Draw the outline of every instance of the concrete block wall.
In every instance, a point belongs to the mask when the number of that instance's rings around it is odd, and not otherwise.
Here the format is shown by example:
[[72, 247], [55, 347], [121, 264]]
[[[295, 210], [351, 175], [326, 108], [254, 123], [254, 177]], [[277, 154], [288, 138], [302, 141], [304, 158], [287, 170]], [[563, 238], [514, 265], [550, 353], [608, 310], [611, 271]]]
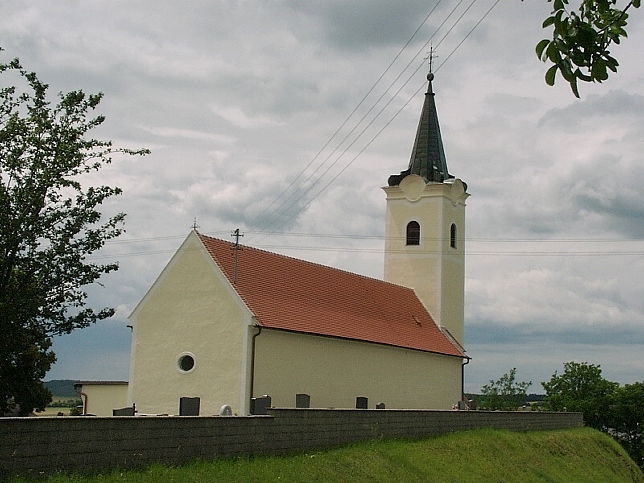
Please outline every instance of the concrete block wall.
[[[268, 409], [268, 414], [275, 417], [284, 436], [289, 442], [282, 450], [294, 450], [293, 445], [303, 448], [331, 447], [365, 440], [388, 438], [419, 438], [452, 432], [485, 428], [507, 429], [519, 431], [561, 429], [579, 427], [583, 426], [583, 419], [581, 413], [517, 412], [391, 410], [336, 410], [314, 409], [275, 409]], [[278, 436], [273, 442], [273, 450], [278, 450], [282, 439]]]
[[518, 430], [546, 430], [579, 427], [584, 424], [580, 413], [382, 410], [270, 409], [266, 416], [236, 417], [72, 417], [50, 418], [0, 418], [0, 479], [19, 473], [37, 474], [64, 471], [93, 472], [137, 467], [159, 462], [174, 465], [200, 459], [206, 460], [244, 455], [278, 454], [328, 448], [361, 441], [384, 438], [418, 438], [450, 432], [483, 428]]
[[101, 471], [119, 468], [130, 468], [157, 463], [179, 464], [198, 459], [212, 459], [217, 457], [261, 453], [263, 438], [270, 433], [274, 418], [268, 416], [260, 417], [83, 417], [39, 418], [0, 418], [0, 477], [9, 474], [26, 472], [36, 474], [60, 470], [69, 471]]

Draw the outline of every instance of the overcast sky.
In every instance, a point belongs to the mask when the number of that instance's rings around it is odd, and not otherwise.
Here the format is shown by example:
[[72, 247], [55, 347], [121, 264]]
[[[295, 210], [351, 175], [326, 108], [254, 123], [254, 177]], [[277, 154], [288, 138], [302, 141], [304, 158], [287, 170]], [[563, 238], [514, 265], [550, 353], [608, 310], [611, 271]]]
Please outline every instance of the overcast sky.
[[620, 62], [619, 72], [603, 84], [580, 85], [581, 99], [576, 100], [561, 77], [554, 88], [543, 83], [546, 67], [534, 54], [534, 45], [547, 35], [540, 27], [551, 5], [544, 0], [442, 0], [248, 1], [0, 0], [0, 41], [2, 62], [16, 56], [50, 86], [51, 95], [77, 89], [106, 94], [98, 110], [108, 119], [93, 135], [123, 147], [152, 149], [146, 158], [118, 158], [90, 181], [124, 188], [124, 194], [105, 205], [104, 213], [127, 212], [126, 234], [92, 258], [97, 262], [120, 260], [121, 270], [102, 279], [104, 286], [90, 288], [92, 307], [117, 306], [115, 318], [54, 340], [58, 360], [46, 379], [128, 379], [130, 333], [126, 319], [196, 222], [201, 232], [228, 240], [237, 227], [244, 233], [243, 243], [379, 278], [383, 273], [385, 186], [389, 175], [407, 168], [423, 100], [429, 42], [436, 48], [434, 88], [449, 170], [469, 185], [466, 228], [466, 350], [473, 359], [466, 369], [466, 391], [473, 392], [516, 367], [518, 380], [534, 382], [528, 392], [542, 392], [541, 384], [568, 361], [600, 364], [605, 378], [625, 384], [644, 380], [644, 71], [644, 12], [635, 9], [628, 30], [631, 37], [612, 50]]

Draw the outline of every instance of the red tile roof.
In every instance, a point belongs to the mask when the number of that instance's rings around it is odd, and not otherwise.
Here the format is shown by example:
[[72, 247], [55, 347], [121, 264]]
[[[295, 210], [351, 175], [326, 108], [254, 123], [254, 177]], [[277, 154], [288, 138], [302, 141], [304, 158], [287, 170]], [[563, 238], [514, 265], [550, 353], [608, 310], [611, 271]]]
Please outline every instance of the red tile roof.
[[[412, 289], [321, 265], [241, 245], [238, 252], [237, 279], [235, 289], [262, 327], [364, 341], [461, 357], [465, 354], [437, 326]], [[234, 252], [232, 243], [198, 234], [200, 240], [214, 261], [232, 284], [234, 276]]]

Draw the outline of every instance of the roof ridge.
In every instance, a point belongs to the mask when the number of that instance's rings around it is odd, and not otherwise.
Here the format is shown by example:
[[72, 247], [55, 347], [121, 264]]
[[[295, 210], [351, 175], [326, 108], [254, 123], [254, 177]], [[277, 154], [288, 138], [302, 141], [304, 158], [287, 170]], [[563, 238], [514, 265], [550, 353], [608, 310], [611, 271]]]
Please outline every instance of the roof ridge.
[[[268, 255], [280, 257], [321, 267], [335, 271], [340, 272], [370, 280], [399, 287], [408, 290], [414, 291], [412, 288], [399, 284], [374, 277], [354, 272], [344, 269], [335, 267], [321, 263], [308, 260], [267, 250], [247, 245], [239, 244], [240, 249], [248, 249], [257, 251], [268, 254]], [[235, 246], [235, 243], [230, 241], [196, 232], [198, 236], [222, 242], [231, 245], [231, 248]]]

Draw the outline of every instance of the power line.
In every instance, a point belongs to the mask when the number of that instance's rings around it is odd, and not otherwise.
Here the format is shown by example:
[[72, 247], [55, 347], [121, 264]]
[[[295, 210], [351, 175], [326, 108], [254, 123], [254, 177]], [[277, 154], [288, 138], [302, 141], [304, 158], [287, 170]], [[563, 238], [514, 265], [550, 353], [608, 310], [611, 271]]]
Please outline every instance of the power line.
[[[465, 242], [506, 243], [615, 243], [644, 242], [644, 237], [638, 238], [503, 238], [481, 237], [466, 237]], [[245, 234], [261, 234], [269, 236], [304, 238], [350, 239], [365, 240], [385, 240], [384, 235], [340, 234], [310, 233], [299, 232], [261, 231], [246, 230]], [[112, 245], [136, 243], [142, 243], [181, 239], [185, 238], [185, 235], [169, 235], [162, 236], [135, 238], [123, 240], [119, 239], [113, 239], [106, 242], [106, 245]], [[223, 235], [229, 236], [229, 231], [217, 231], [215, 232], [203, 232], [204, 235], [215, 237]], [[402, 239], [405, 237], [395, 237], [394, 238]], [[436, 240], [436, 238], [429, 238], [429, 240]]]
[[[325, 169], [323, 173], [280, 213], [279, 211], [302, 187], [306, 183], [317, 173], [336, 152], [339, 148], [355, 131], [362, 122], [366, 118], [409, 67], [419, 53], [417, 53], [391, 84], [353, 128], [307, 179], [285, 200], [281, 203], [275, 211], [276, 215], [276, 220], [283, 216], [282, 221], [273, 221], [270, 226], [281, 227], [294, 218], [306, 208], [340, 176], [381, 134], [420, 91], [424, 86], [424, 82], [408, 100], [362, 148], [351, 160], [305, 203], [294, 212], [287, 216], [287, 212], [316, 186], [342, 158], [355, 143], [364, 135], [367, 130], [380, 116], [423, 65], [418, 66], [407, 80], [396, 92], [389, 101], [385, 104], [365, 127], [331, 164]], [[500, 0], [497, 0], [452, 51], [436, 70], [443, 66], [455, 52], [490, 13]], [[470, 4], [454, 23], [440, 41], [439, 46], [459, 23], [478, 0], [473, 0]], [[457, 9], [461, 2], [459, 2], [427, 42], [423, 46], [419, 52], [423, 50], [440, 29]], [[392, 66], [392, 62], [387, 70]], [[410, 43], [408, 42], [403, 49]]]
[[[419, 54], [443, 27], [456, 11], [464, 0], [460, 0], [448, 15], [412, 59], [402, 70], [394, 80], [347, 135], [343, 138], [333, 151], [312, 174], [297, 187], [274, 211], [276, 215], [276, 220], [285, 216], [288, 211], [317, 185], [343, 157], [348, 151], [366, 132], [400, 93], [424, 64], [419, 65], [404, 83], [366, 126], [319, 177], [296, 199], [279, 214], [279, 209], [299, 191], [324, 165], [335, 154], [339, 148], [355, 131], [408, 69]], [[252, 221], [256, 221], [273, 206], [282, 197], [289, 191], [346, 125], [359, 108], [363, 104], [413, 40], [441, 2], [439, 0], [391, 62], [358, 104], [341, 125], [315, 156], [282, 193], [258, 215]], [[424, 82], [407, 101], [362, 148], [356, 155], [343, 166], [341, 170], [337, 173], [303, 205], [294, 213], [283, 219], [277, 227], [281, 227], [300, 213], [328, 188], [379, 136], [414, 98], [425, 85]], [[497, 0], [492, 5], [438, 67], [437, 71], [445, 64], [472, 33], [489, 14], [501, 0]], [[468, 7], [464, 10], [440, 40], [437, 46], [441, 44], [471, 9], [477, 0], [472, 0]], [[136, 243], [136, 240], [122, 240], [111, 243]], [[172, 239], [178, 237], [156, 237], [148, 240]], [[258, 233], [267, 236], [270, 232], [261, 229]], [[268, 227], [275, 227], [275, 221]], [[254, 232], [246, 230], [249, 234]]]
[[501, 0], [497, 0], [488, 10], [483, 16], [474, 26], [452, 51], [442, 63], [437, 67], [436, 72], [441, 68], [458, 49], [473, 32], [478, 26], [488, 15], [496, 6]]
[[[480, 238], [473, 237], [464, 239], [466, 243], [476, 245], [466, 252], [467, 256], [504, 257], [587, 257], [644, 256], [644, 249], [619, 245], [639, 244], [644, 242], [644, 238], [567, 238], [563, 239], [499, 238]], [[278, 244], [255, 245], [258, 249], [272, 250], [331, 252], [375, 253], [384, 254], [384, 246], [376, 247], [329, 246], [307, 244], [299, 245]], [[284, 233], [268, 232], [264, 235], [278, 235], [283, 238], [306, 239], [320, 239], [377, 242], [384, 243], [385, 237], [381, 235], [333, 234]], [[109, 253], [101, 252], [88, 256], [89, 261], [147, 256], [174, 253], [176, 248], [169, 249], [143, 250], [123, 253]], [[178, 235], [124, 240], [125, 243], [157, 243], [166, 242], [183, 237]], [[611, 248], [595, 249], [594, 244], [611, 244]], [[568, 250], [561, 247], [574, 243], [575, 249]], [[119, 245], [118, 241], [110, 241], [105, 245]], [[209, 236], [220, 235], [227, 232], [208, 233]], [[491, 249], [484, 249], [481, 245], [492, 245]], [[401, 240], [405, 237], [391, 237], [392, 240]], [[512, 245], [516, 248], [509, 249], [501, 245]], [[579, 249], [582, 244], [587, 246], [587, 250]], [[432, 238], [427, 241], [439, 241], [439, 238]], [[521, 248], [522, 244], [527, 246]]]
[[[340, 132], [369, 96], [409, 45], [442, 1], [443, 0], [439, 0], [417, 28], [412, 35], [372, 86], [335, 132], [305, 167], [283, 191], [265, 208], [253, 219], [253, 223], [259, 220], [259, 218], [271, 208], [286, 192], [293, 187], [298, 179], [303, 176], [306, 171], [328, 146], [332, 141]], [[385, 92], [367, 112], [350, 132], [338, 145], [334, 150], [308, 178], [302, 182], [298, 188], [277, 207], [274, 211], [278, 211], [304, 184], [308, 182], [311, 178], [329, 158], [335, 153], [338, 148], [357, 127], [371, 111], [384, 95], [391, 87], [391, 84]], [[400, 78], [401, 73], [396, 79]], [[407, 69], [408, 65], [403, 71]]]
[[[585, 257], [644, 256], [644, 250], [639, 250], [617, 251], [613, 250], [591, 251], [581, 251], [577, 250], [573, 251], [513, 251], [477, 250], [475, 251], [467, 251], [467, 256], [504, 257]], [[259, 249], [266, 250], [308, 251], [323, 252], [364, 253], [373, 253], [384, 254], [384, 248], [347, 247], [303, 246], [280, 245], [274, 244], [267, 244], [254, 247]], [[104, 260], [112, 260], [125, 257], [156, 255], [174, 253], [175, 249], [163, 250], [135, 252], [114, 254], [98, 254], [87, 257], [89, 261]], [[394, 250], [389, 253], [406, 253], [402, 250]], [[424, 251], [425, 254], [440, 253], [437, 251]]]
[[[424, 64], [419, 65], [407, 80], [396, 92], [385, 105], [367, 125], [342, 152], [326, 169], [323, 173], [294, 200], [285, 207], [280, 213], [280, 209], [300, 191], [305, 184], [313, 178], [318, 172], [356, 130], [408, 69], [414, 61], [426, 48], [429, 43], [456, 11], [463, 0], [460, 0], [448, 15], [434, 32], [369, 109], [317, 168], [274, 210], [276, 218], [287, 216], [276, 226], [281, 227], [300, 213], [336, 179], [358, 157], [356, 155], [353, 159], [305, 204], [289, 216], [285, 215], [292, 207], [312, 190], [322, 179], [340, 160], [346, 153], [362, 136], [366, 131], [380, 116]], [[386, 72], [390, 69], [395, 61], [406, 48], [437, 7], [438, 3], [426, 17], [405, 45], [354, 110], [332, 137], [336, 136], [340, 130], [381, 80]], [[358, 156], [367, 148], [384, 129], [384, 128], [361, 149]], [[450, 29], [447, 34], [459, 23], [463, 16], [462, 14]], [[418, 93], [422, 87], [404, 104], [403, 109]], [[384, 126], [388, 126], [399, 113], [399, 110]], [[265, 208], [254, 220], [258, 219], [266, 210]], [[309, 163], [296, 179], [312, 164]], [[477, 0], [473, 0], [472, 4], [468, 7], [467, 12]], [[285, 189], [278, 198], [287, 191]], [[330, 141], [325, 144], [325, 147], [329, 145]], [[322, 150], [316, 155], [317, 159]], [[276, 225], [274, 221], [270, 226]], [[293, 186], [293, 182], [287, 189]], [[445, 40], [446, 34], [441, 41]]]

